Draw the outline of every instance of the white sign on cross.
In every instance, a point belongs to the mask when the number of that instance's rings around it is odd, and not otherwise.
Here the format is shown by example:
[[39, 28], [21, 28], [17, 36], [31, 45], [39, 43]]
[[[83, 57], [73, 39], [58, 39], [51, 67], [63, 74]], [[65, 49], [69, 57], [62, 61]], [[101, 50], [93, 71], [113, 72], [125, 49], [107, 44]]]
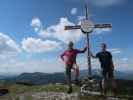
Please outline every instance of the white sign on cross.
[[82, 29], [81, 30], [87, 37], [87, 42], [88, 48], [87, 49], [87, 53], [88, 63], [87, 61], [88, 65], [88, 74], [90, 78], [92, 74], [91, 69], [91, 59], [90, 48], [90, 44], [89, 46], [90, 42], [90, 35], [89, 37], [90, 33], [92, 33], [94, 29], [98, 28], [102, 28], [100, 29], [105, 28], [112, 28], [112, 25], [110, 24], [94, 24], [88, 17], [88, 8], [86, 4], [85, 8], [86, 16], [85, 15], [86, 18], [82, 20], [81, 21], [81, 25], [69, 26], [65, 26], [65, 30]]

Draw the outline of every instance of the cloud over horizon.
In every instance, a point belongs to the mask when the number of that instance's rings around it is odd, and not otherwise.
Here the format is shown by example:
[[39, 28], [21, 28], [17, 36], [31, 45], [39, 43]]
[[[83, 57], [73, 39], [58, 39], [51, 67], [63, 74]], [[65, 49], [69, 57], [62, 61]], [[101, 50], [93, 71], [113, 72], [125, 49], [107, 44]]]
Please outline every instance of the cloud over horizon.
[[33, 18], [30, 25], [31, 25], [32, 28], [33, 26], [34, 31], [37, 32], [39, 31], [42, 26], [42, 24], [39, 18], [35, 17], [37, 18]]
[[122, 50], [118, 48], [111, 48], [107, 50], [109, 51], [113, 54], [118, 54], [122, 53]]
[[126, 0], [91, 0], [87, 2], [91, 3], [96, 6], [101, 7], [110, 7], [115, 5], [119, 5], [123, 4]]
[[44, 41], [40, 39], [30, 37], [25, 39], [22, 41], [22, 48], [26, 51], [30, 53], [41, 53], [53, 51], [55, 50], [55, 51], [61, 48], [61, 47], [60, 43], [56, 42], [57, 41], [44, 40]]
[[41, 36], [39, 37], [46, 38], [56, 39], [66, 44], [67, 43], [70, 41], [74, 41], [74, 42], [78, 41], [82, 38], [82, 34], [80, 30], [73, 30], [67, 31], [69, 30], [64, 30], [64, 27], [67, 25], [73, 25], [71, 26], [75, 25], [75, 24], [69, 21], [66, 17], [61, 17], [63, 18], [60, 18], [58, 23], [54, 25], [52, 25], [50, 26], [45, 29], [45, 28], [39, 31], [41, 32], [37, 33]]
[[77, 13], [77, 8], [72, 8], [70, 13], [72, 14], [70, 15], [76, 15]]
[[11, 38], [7, 35], [3, 33], [0, 33], [0, 57], [4, 57], [16, 55], [16, 54], [21, 52], [20, 46]]

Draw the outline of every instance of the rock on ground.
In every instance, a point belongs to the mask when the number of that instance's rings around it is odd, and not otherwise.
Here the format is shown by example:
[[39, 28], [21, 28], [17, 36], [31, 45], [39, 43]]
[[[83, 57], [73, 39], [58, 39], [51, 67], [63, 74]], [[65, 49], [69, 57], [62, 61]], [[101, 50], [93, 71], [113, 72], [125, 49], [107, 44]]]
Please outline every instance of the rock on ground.
[[[59, 92], [61, 93], [53, 92], [41, 92], [39, 93], [25, 94], [24, 94], [18, 97], [20, 98], [17, 99], [22, 100], [29, 100], [26, 98], [32, 98], [32, 100], [79, 100], [78, 95], [78, 93], [66, 94], [68, 93]], [[28, 96], [31, 95], [31, 97]]]

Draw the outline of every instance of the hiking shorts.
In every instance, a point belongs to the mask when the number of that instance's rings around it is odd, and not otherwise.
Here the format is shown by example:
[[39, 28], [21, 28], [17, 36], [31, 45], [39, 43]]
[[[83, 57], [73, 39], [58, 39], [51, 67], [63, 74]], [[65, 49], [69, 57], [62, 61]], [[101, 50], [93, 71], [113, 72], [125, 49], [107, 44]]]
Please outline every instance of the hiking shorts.
[[102, 78], [105, 79], [110, 79], [114, 78], [114, 70], [110, 69], [102, 69]]
[[73, 66], [74, 65], [66, 65], [66, 69], [65, 73], [66, 75], [67, 81], [71, 81], [71, 70]]

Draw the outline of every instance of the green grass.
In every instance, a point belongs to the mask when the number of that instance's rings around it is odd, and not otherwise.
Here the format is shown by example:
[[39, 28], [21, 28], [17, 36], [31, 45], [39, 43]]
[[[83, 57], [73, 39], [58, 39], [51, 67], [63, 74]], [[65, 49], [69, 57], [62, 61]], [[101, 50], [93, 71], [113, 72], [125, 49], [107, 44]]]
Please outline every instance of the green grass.
[[[67, 88], [67, 86], [65, 85], [54, 85], [56, 84], [52, 85], [54, 84], [44, 85], [29, 86], [15, 84], [11, 84], [13, 85], [7, 85], [9, 86], [5, 85], [7, 86], [3, 86], [8, 89], [10, 93], [4, 96], [0, 97], [0, 100], [19, 100], [18, 97], [18, 95], [26, 93], [30, 93], [33, 94], [31, 93], [46, 92], [66, 92]], [[79, 87], [74, 85], [73, 88], [73, 92], [79, 92], [80, 90], [80, 88]], [[26, 96], [27, 100], [32, 100], [32, 97], [27, 95]]]
[[[19, 85], [15, 84], [13, 85], [8, 88], [11, 93], [18, 93], [33, 92], [40, 92], [44, 91], [49, 92], [51, 91], [56, 92], [66, 92], [67, 86], [65, 85], [55, 85], [51, 84], [47, 85], [41, 85], [31, 86]], [[74, 85], [73, 88], [74, 92], [79, 92], [80, 90], [80, 88], [79, 87]]]
[[[67, 86], [65, 85], [58, 85], [54, 84], [44, 85], [35, 85], [31, 86], [21, 85], [15, 84], [11, 84], [7, 83], [9, 84], [0, 83], [0, 86], [3, 87], [7, 88], [8, 89], [10, 93], [4, 96], [0, 97], [0, 100], [19, 100], [18, 95], [24, 94], [26, 93], [33, 94], [31, 93], [46, 92], [65, 92], [66, 94]], [[79, 96], [80, 100], [103, 100], [103, 98], [98, 96], [86, 96], [88, 95], [84, 96], [81, 95]], [[73, 87], [73, 92], [80, 93], [80, 87], [79, 87], [75, 85]], [[25, 100], [33, 100], [31, 96], [32, 95], [26, 95], [26, 97], [27, 99]], [[127, 97], [130, 95], [126, 94], [126, 92], [124, 90], [122, 93], [124, 94], [124, 92], [125, 92], [125, 97], [126, 95]], [[112, 92], [109, 92], [109, 96], [111, 93]], [[123, 100], [127, 100], [129, 99], [125, 99]]]

